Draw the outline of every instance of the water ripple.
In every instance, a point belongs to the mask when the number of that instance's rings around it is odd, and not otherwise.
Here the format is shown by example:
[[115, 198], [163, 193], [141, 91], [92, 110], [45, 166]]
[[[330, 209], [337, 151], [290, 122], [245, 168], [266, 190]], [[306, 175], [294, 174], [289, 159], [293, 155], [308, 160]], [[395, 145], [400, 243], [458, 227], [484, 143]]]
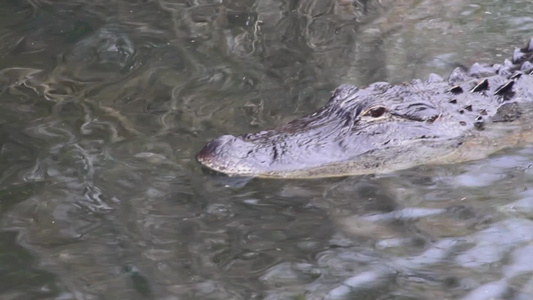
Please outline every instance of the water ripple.
[[307, 181], [284, 181], [224, 178], [203, 173], [194, 156], [209, 139], [224, 134], [238, 134], [270, 128], [315, 110], [325, 102], [334, 87], [346, 82], [364, 86], [374, 81], [403, 82], [432, 73], [445, 74], [456, 65], [500, 61], [531, 35], [531, 1], [329, 1], [255, 1], [141, 1], [23, 0], [0, 2], [0, 191], [1, 205], [0, 262], [4, 266], [2, 299], [390, 299], [440, 299], [533, 298], [531, 261], [532, 245], [531, 149], [510, 150], [479, 161], [449, 166], [424, 166], [392, 174]]

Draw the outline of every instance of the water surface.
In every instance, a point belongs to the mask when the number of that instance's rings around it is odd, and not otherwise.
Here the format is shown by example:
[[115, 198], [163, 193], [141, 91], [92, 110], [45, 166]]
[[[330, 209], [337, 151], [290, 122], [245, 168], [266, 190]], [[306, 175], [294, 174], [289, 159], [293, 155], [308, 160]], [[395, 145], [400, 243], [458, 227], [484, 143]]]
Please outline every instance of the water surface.
[[533, 148], [513, 149], [479, 161], [458, 165], [421, 167], [392, 174], [315, 180], [253, 180], [246, 182], [205, 174], [193, 157], [206, 142], [222, 134], [238, 134], [270, 128], [316, 110], [327, 101], [332, 89], [345, 82], [362, 86], [378, 80], [400, 83], [435, 73], [445, 76], [456, 66], [467, 66], [475, 62], [501, 62], [533, 35], [533, 3], [529, 1], [279, 1], [275, 0], [193, 1], [79, 1], [8, 0], [0, 3], [0, 236], [0, 299], [481, 299], [533, 299], [533, 192]]

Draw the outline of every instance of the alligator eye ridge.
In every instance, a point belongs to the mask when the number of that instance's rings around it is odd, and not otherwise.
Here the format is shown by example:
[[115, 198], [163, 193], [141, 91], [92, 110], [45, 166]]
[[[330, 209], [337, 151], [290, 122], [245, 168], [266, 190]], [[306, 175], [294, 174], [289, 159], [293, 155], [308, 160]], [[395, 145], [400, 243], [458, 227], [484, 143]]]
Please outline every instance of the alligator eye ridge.
[[384, 115], [387, 110], [386, 107], [382, 106], [375, 106], [368, 109], [361, 114], [363, 116], [370, 116], [374, 118], [378, 118]]

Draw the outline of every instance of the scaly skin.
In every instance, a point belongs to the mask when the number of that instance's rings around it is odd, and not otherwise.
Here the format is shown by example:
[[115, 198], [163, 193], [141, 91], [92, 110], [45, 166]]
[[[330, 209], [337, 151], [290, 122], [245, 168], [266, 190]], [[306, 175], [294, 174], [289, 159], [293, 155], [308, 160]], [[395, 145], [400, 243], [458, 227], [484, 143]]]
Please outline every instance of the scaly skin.
[[417, 80], [399, 85], [377, 82], [363, 89], [348, 85], [338, 87], [328, 103], [316, 112], [271, 130], [238, 136], [224, 135], [210, 142], [198, 153], [197, 158], [201, 164], [213, 170], [232, 176], [287, 178], [318, 178], [390, 172], [424, 164], [448, 164], [478, 159], [505, 148], [521, 145], [533, 139], [532, 121], [533, 114], [533, 37], [524, 48], [515, 50], [513, 57], [502, 64], [488, 65], [474, 64], [467, 73], [458, 68], [454, 70], [447, 81], [432, 73], [425, 81]]

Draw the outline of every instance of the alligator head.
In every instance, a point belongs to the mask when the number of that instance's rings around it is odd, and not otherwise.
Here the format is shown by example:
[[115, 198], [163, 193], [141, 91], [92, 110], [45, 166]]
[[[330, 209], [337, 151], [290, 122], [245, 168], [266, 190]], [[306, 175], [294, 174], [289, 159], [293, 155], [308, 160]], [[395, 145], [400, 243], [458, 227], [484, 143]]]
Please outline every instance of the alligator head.
[[[208, 143], [197, 155], [198, 161], [205, 166], [216, 171], [230, 175], [289, 178], [329, 177], [387, 172], [403, 169], [422, 164], [449, 163], [477, 159], [514, 143], [509, 138], [509, 131], [493, 124], [512, 123], [519, 119], [523, 108], [516, 103], [533, 102], [533, 81], [530, 73], [533, 69], [533, 38], [528, 45], [514, 54], [516, 58], [501, 65], [486, 65], [474, 64], [468, 73], [458, 69], [454, 70], [447, 81], [432, 73], [426, 81], [417, 80], [399, 85], [377, 82], [363, 89], [348, 85], [343, 85], [336, 89], [328, 103], [317, 112], [274, 129], [240, 136], [224, 135]], [[480, 144], [485, 144], [483, 150], [478, 150]]]

